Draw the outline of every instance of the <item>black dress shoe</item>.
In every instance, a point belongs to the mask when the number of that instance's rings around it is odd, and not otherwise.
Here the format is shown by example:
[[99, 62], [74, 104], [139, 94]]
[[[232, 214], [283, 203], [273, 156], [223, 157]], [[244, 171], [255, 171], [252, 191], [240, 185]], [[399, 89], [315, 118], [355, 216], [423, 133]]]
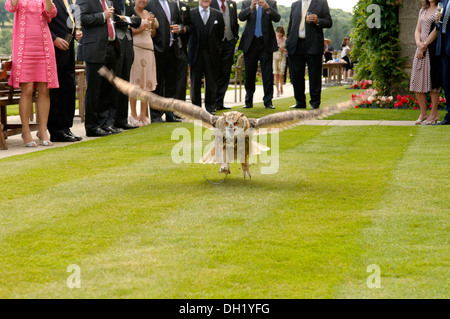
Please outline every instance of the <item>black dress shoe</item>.
[[181, 122], [181, 119], [178, 118], [174, 116], [170, 117], [166, 116], [166, 122]]
[[70, 129], [66, 131], [66, 134], [74, 138], [75, 138], [76, 141], [81, 141], [82, 139], [82, 137], [80, 136], [75, 135], [71, 130], [70, 132]]
[[440, 122], [438, 122], [432, 125], [450, 125], [450, 121], [445, 119]]
[[97, 128], [97, 129], [90, 131], [86, 131], [86, 135], [89, 137], [99, 137], [111, 135], [112, 133], [106, 131], [100, 128]]
[[275, 107], [271, 104], [267, 104], [269, 105], [265, 105], [265, 108], [270, 109], [275, 109]]
[[311, 110], [319, 109], [319, 107], [315, 107], [311, 106]]
[[112, 125], [110, 126], [109, 126], [105, 128], [103, 128], [103, 130], [112, 134], [117, 134], [122, 132], [122, 129], [116, 127]]
[[253, 105], [246, 105], [242, 108], [246, 109], [253, 108]]
[[75, 142], [78, 140], [74, 138], [76, 137], [71, 136], [67, 134], [53, 134], [52, 136], [51, 134], [50, 141], [53, 142]]
[[223, 106], [218, 106], [220, 107], [216, 107], [216, 111], [223, 110], [231, 110], [231, 107]]
[[165, 121], [160, 118], [153, 118], [155, 119], [151, 119], [151, 123], [165, 123]]
[[307, 107], [303, 107], [298, 105], [294, 105], [289, 108], [294, 109], [304, 109]]
[[[118, 125], [112, 126], [112, 127], [120, 129], [127, 130], [138, 128], [140, 126], [135, 126], [127, 123], [122, 125]], [[115, 134], [114, 132], [113, 134]]]

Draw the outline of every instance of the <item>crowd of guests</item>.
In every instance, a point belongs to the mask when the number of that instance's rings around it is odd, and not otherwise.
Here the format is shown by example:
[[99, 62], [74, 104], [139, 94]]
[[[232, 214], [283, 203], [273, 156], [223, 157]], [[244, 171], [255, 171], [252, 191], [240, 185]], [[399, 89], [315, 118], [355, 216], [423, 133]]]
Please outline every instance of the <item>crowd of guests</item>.
[[[298, 0], [292, 4], [287, 32], [280, 26], [274, 30], [273, 24], [281, 21], [275, 0], [244, 0], [238, 14], [236, 2], [229, 0], [199, 0], [199, 6], [191, 9], [187, 4], [176, 0], [7, 0], [4, 7], [15, 14], [13, 33], [13, 51], [10, 84], [22, 90], [19, 109], [22, 126], [22, 137], [26, 147], [36, 147], [29, 126], [33, 90], [37, 87], [39, 127], [37, 136], [42, 145], [49, 146], [54, 142], [71, 142], [83, 139], [71, 132], [75, 108], [75, 62], [74, 41], [79, 41], [77, 59], [86, 64], [85, 128], [87, 136], [105, 136], [146, 125], [152, 122], [177, 122], [181, 120], [173, 114], [160, 112], [141, 102], [138, 115], [137, 101], [119, 92], [97, 72], [104, 64], [118, 76], [160, 96], [185, 100], [188, 71], [190, 66], [191, 102], [202, 107], [201, 88], [205, 90], [204, 108], [213, 115], [218, 110], [229, 109], [224, 104], [224, 98], [229, 82], [239, 30], [238, 20], [246, 22], [238, 48], [244, 52], [245, 74], [245, 109], [252, 108], [257, 68], [260, 63], [264, 92], [263, 103], [266, 108], [274, 109], [272, 102], [275, 84], [277, 96], [282, 96], [286, 70], [288, 63], [296, 104], [290, 108], [306, 109], [305, 86], [305, 66], [308, 70], [311, 109], [319, 108], [321, 102], [322, 70], [323, 56], [329, 59], [334, 50], [324, 39], [323, 29], [333, 26], [327, 0]], [[426, 1], [420, 13], [416, 32], [417, 52], [414, 63], [411, 89], [415, 91], [421, 104], [422, 113], [417, 122], [437, 124], [437, 111], [433, 104], [442, 84], [447, 95], [449, 82], [437, 72], [447, 73], [450, 44], [446, 27], [448, 23], [449, 0], [443, 0], [443, 13], [438, 14], [437, 1]], [[350, 76], [352, 65], [348, 54], [350, 47], [347, 37], [342, 44], [342, 59], [348, 60], [346, 76]], [[426, 95], [428, 91], [432, 91], [433, 109], [430, 116], [426, 116]], [[449, 114], [440, 124], [448, 124]]]

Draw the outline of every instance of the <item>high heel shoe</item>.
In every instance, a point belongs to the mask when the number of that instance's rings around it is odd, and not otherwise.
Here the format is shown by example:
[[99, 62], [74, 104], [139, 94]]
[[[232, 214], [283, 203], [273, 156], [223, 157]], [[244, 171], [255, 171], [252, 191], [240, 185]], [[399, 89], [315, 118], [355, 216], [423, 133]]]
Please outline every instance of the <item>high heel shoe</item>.
[[40, 145], [45, 146], [51, 146], [54, 144], [49, 140], [39, 140]]
[[422, 124], [425, 125], [432, 125], [438, 122], [439, 120], [439, 118], [434, 118], [436, 119], [428, 120], [428, 119], [423, 121]]
[[140, 121], [136, 119], [132, 116], [130, 115], [128, 119], [131, 125], [136, 126], [142, 126], [142, 124], [140, 124]]
[[42, 146], [51, 146], [54, 144], [49, 140], [42, 140], [39, 135], [39, 132], [37, 132], [36, 135], [37, 136], [39, 140], [39, 144]]
[[35, 141], [30, 142], [26, 143], [28, 142], [25, 142], [23, 134], [21, 136], [24, 141], [25, 147], [29, 148], [33, 148], [37, 147], [37, 145]]
[[414, 122], [416, 124], [414, 125], [419, 125], [423, 124], [423, 122], [427, 120], [427, 118], [423, 119], [422, 120], [419, 116], [419, 119]]

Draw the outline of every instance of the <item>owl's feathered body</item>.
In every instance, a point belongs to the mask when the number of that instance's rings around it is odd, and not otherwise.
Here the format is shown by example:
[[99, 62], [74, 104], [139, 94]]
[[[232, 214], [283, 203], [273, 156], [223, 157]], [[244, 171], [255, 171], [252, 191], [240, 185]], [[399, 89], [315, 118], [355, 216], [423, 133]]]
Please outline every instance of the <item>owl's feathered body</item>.
[[190, 122], [201, 120], [202, 126], [214, 130], [215, 147], [202, 157], [201, 163], [220, 163], [219, 173], [230, 174], [229, 163], [237, 161], [241, 163], [244, 176], [251, 176], [249, 158], [252, 154], [259, 154], [270, 149], [266, 146], [262, 145], [253, 140], [253, 134], [265, 134], [288, 129], [300, 124], [305, 120], [322, 118], [356, 106], [357, 100], [341, 103], [325, 109], [317, 109], [309, 111], [296, 110], [275, 113], [259, 118], [247, 118], [243, 113], [235, 111], [224, 113], [220, 116], [212, 115], [202, 108], [180, 100], [165, 98], [144, 90], [137, 86], [117, 77], [104, 66], [98, 72], [116, 86], [119, 91], [133, 98], [142, 100], [150, 104], [153, 109], [165, 112], [171, 112]]

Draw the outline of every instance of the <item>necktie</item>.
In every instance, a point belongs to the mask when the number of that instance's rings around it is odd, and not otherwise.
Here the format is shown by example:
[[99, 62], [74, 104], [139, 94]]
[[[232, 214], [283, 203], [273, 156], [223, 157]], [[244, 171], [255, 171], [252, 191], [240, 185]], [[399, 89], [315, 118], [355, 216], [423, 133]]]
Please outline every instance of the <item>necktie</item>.
[[122, 12], [123, 14], [125, 10], [125, 8], [123, 0], [120, 0], [120, 4]]
[[225, 12], [225, 0], [223, 0], [221, 5], [221, 9], [224, 14]]
[[[111, 19], [107, 19], [106, 22], [107, 22], [107, 26], [108, 30], [109, 40], [115, 40], [115, 33], [114, 28], [112, 24]], [[107, 8], [105, 0], [102, 0], [102, 6], [104, 11], [106, 11]]]
[[[169, 23], [170, 24], [172, 24], [171, 17], [171, 15], [167, 0], [163, 0], [163, 8], [164, 10]], [[169, 34], [170, 40], [169, 47], [171, 47], [173, 42], [173, 35], [171, 31], [169, 29]]]
[[205, 9], [203, 9], [203, 21], [206, 26], [208, 19], [208, 11]]
[[72, 34], [73, 34], [75, 27], [75, 22], [74, 18], [72, 14], [72, 12], [69, 6], [68, 0], [63, 0], [64, 3], [68, 14], [70, 19], [72, 23]]
[[449, 1], [447, 6], [443, 22], [442, 29], [442, 33], [445, 34], [446, 34], [448, 22], [449, 22], [450, 10], [450, 1]]
[[255, 31], [255, 35], [256, 37], [260, 37], [262, 34], [261, 26], [262, 12], [262, 7], [258, 5], [256, 19]]
[[301, 19], [300, 28], [299, 26], [300, 31], [303, 31], [305, 28], [306, 15], [308, 8], [308, 0], [305, 0], [302, 10]]

